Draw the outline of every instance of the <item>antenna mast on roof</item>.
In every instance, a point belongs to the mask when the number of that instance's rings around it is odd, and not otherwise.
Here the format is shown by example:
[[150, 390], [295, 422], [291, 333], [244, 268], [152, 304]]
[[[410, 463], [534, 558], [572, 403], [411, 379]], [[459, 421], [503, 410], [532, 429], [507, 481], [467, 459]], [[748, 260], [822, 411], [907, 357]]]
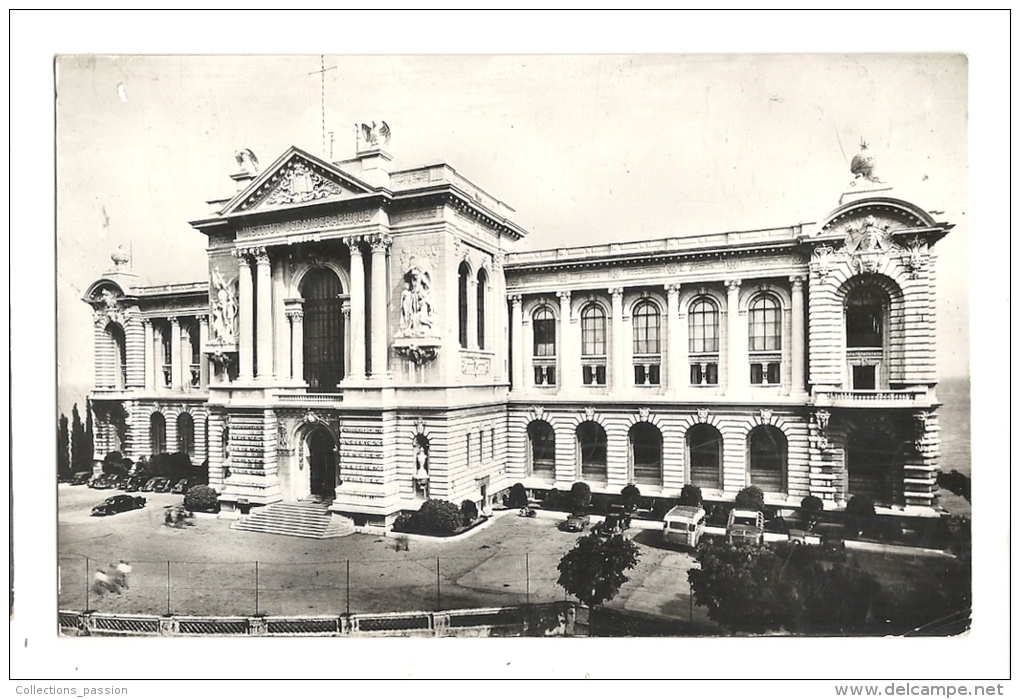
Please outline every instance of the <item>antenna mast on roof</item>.
[[[324, 61], [324, 55], [320, 55], [320, 70], [310, 72], [309, 75], [320, 74], [321, 80], [321, 118], [322, 140], [322, 150], [323, 156], [327, 154], [325, 120], [325, 73], [330, 70], [337, 69], [336, 65], [326, 67]], [[330, 158], [332, 157], [330, 153]]]

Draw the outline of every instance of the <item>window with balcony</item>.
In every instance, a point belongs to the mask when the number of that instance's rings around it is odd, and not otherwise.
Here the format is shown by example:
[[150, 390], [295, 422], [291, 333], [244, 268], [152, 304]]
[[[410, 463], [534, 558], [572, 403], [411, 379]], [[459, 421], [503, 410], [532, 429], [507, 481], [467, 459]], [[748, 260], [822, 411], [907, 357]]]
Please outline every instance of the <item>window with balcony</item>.
[[881, 289], [867, 284], [853, 289], [847, 296], [845, 302], [845, 319], [846, 353], [850, 383], [853, 390], [875, 390], [881, 386], [881, 369], [885, 352], [886, 333], [885, 328], [889, 299]]
[[718, 307], [713, 300], [707, 297], [698, 297], [690, 306], [688, 315], [689, 339], [690, 383], [695, 386], [718, 385], [719, 346], [719, 312]]
[[173, 383], [172, 372], [172, 350], [171, 329], [165, 325], [160, 331], [161, 347], [161, 369], [162, 385], [167, 388], [172, 387]]
[[126, 387], [127, 377], [126, 342], [123, 328], [118, 323], [110, 323], [106, 329], [108, 344], [112, 352], [112, 358], [113, 362], [111, 387], [122, 390]]
[[538, 386], [551, 386], [556, 385], [556, 320], [551, 308], [543, 305], [536, 310], [532, 317], [533, 339], [533, 359], [534, 383]]
[[749, 343], [750, 381], [752, 385], [778, 385], [781, 380], [782, 336], [782, 313], [779, 301], [771, 294], [762, 294], [754, 299], [750, 305], [748, 316]]
[[660, 381], [661, 353], [661, 317], [658, 307], [650, 301], [642, 301], [635, 307], [632, 314], [634, 379], [636, 385], [659, 385]]
[[201, 379], [200, 360], [201, 356], [200, 337], [199, 326], [197, 322], [192, 324], [189, 328], [188, 334], [190, 346], [190, 362], [189, 367], [191, 387], [196, 388], [200, 387]]
[[581, 315], [582, 349], [581, 355], [582, 367], [582, 380], [585, 385], [593, 385], [604, 386], [606, 382], [606, 314], [602, 307], [595, 303], [589, 303], [582, 311]]

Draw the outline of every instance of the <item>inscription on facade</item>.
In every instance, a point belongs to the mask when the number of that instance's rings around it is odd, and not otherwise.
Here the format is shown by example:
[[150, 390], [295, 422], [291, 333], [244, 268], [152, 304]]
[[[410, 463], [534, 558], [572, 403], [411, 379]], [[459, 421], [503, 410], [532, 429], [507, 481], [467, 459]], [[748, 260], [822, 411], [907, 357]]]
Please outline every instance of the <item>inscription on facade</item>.
[[242, 227], [238, 232], [238, 239], [258, 238], [288, 233], [340, 227], [372, 222], [372, 211], [364, 211], [340, 212], [333, 214], [303, 219], [299, 219]]

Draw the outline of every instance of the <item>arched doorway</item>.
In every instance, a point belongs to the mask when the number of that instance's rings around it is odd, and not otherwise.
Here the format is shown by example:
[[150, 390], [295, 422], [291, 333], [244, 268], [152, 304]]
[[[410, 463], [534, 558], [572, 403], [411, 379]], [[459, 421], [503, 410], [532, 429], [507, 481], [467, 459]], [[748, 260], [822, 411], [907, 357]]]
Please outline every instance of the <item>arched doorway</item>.
[[903, 504], [903, 461], [900, 448], [886, 433], [878, 429], [865, 427], [854, 431], [848, 436], [846, 454], [847, 489], [846, 496], [847, 500], [854, 495], [861, 495], [872, 499], [876, 504], [889, 505]]
[[576, 430], [577, 451], [581, 480], [601, 484], [607, 482], [607, 435], [601, 424], [593, 421], [586, 421], [579, 424]]
[[335, 496], [335, 489], [337, 485], [337, 457], [335, 441], [326, 427], [318, 427], [309, 433], [305, 441], [305, 447], [309, 469], [310, 487], [311, 495], [332, 500]]
[[722, 450], [723, 442], [722, 435], [714, 426], [700, 422], [689, 429], [686, 436], [689, 470], [688, 481], [701, 488], [722, 489]]
[[308, 272], [301, 284], [303, 300], [303, 361], [304, 379], [310, 388], [320, 391], [331, 391], [336, 389], [345, 372], [344, 361], [344, 324], [342, 312], [341, 285], [338, 276], [330, 269], [318, 268]]
[[759, 425], [751, 430], [748, 436], [748, 467], [750, 484], [760, 487], [764, 492], [782, 493], [786, 491], [787, 457], [787, 439], [782, 431], [772, 425]]
[[530, 446], [531, 466], [530, 476], [543, 478], [549, 480], [553, 480], [555, 476], [555, 434], [551, 424], [541, 420], [533, 420], [527, 427], [528, 438]]
[[640, 485], [662, 486], [662, 467], [663, 441], [661, 432], [655, 425], [645, 422], [637, 422], [631, 428], [629, 434], [632, 474], [631, 482]]

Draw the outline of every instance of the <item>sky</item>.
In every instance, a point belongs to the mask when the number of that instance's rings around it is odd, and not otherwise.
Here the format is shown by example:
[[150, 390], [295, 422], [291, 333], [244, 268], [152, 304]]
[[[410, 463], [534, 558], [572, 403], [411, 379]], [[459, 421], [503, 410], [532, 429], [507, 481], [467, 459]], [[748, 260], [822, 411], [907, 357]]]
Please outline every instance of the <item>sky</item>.
[[519, 250], [791, 225], [819, 220], [835, 206], [851, 178], [848, 162], [865, 139], [894, 195], [911, 200], [957, 226], [937, 248], [939, 368], [945, 377], [968, 374], [967, 58], [962, 54], [862, 55], [537, 55], [359, 56], [328, 54], [291, 56], [60, 56], [56, 64], [58, 358], [63, 402], [91, 381], [90, 311], [79, 299], [86, 288], [110, 265], [109, 255], [119, 244], [132, 252], [134, 270], [148, 283], [205, 279], [204, 237], [186, 223], [207, 213], [205, 201], [232, 193], [235, 149], [251, 148], [265, 167], [292, 145], [338, 160], [354, 155], [354, 123], [385, 119], [392, 129], [393, 169], [443, 161], [517, 210], [516, 221], [530, 233]]
[[[859, 139], [867, 139], [896, 195], [914, 202], [957, 226], [938, 246], [938, 341], [941, 374], [974, 376], [974, 471], [1009, 462], [1008, 404], [999, 367], [1007, 366], [1009, 159], [1002, 141], [1009, 128], [1009, 15], [985, 13], [869, 12], [430, 14], [378, 11], [362, 13], [16, 13], [12, 15], [11, 116], [11, 316], [12, 466], [12, 517], [18, 513], [12, 548], [20, 558], [19, 614], [12, 620], [12, 666], [24, 676], [45, 677], [103, 666], [103, 655], [74, 652], [52, 641], [52, 586], [33, 583], [54, 580], [55, 503], [24, 494], [53, 491], [47, 451], [54, 415], [91, 384], [91, 315], [80, 294], [110, 263], [109, 254], [119, 243], [133, 251], [135, 269], [150, 283], [204, 279], [204, 238], [186, 223], [207, 213], [204, 201], [232, 193], [233, 151], [248, 146], [267, 165], [292, 144], [323, 155], [323, 110], [337, 160], [352, 155], [354, 122], [385, 119], [393, 129], [394, 168], [442, 160], [517, 210], [517, 222], [531, 233], [520, 249], [775, 226], [818, 220], [838, 204]], [[1008, 592], [1009, 522], [995, 514], [976, 519], [975, 632], [954, 643], [952, 668], [929, 649], [910, 646], [912, 672], [1000, 677], [1008, 660], [1008, 619], [999, 612]], [[598, 651], [598, 663], [571, 646], [553, 657], [538, 650], [474, 654], [471, 663], [416, 645], [413, 672], [575, 676], [633, 675], [633, 654]], [[788, 651], [759, 640], [754, 656], [742, 654], [740, 672], [774, 677], [774, 658], [794, 677]], [[838, 672], [875, 677], [902, 674], [902, 655], [878, 652], [865, 663], [840, 663]], [[1009, 491], [995, 478], [975, 478], [975, 496], [990, 513], [1009, 513]], [[188, 672], [222, 670], [222, 650], [204, 654], [188, 642]], [[352, 649], [342, 658], [389, 677], [395, 655], [391, 646], [385, 661]], [[286, 675], [303, 661], [291, 656], [289, 664], [259, 664], [258, 676]], [[827, 639], [832, 657], [850, 657], [861, 649]], [[113, 675], [145, 673], [144, 662], [118, 662]], [[670, 676], [677, 668], [662, 663], [641, 673]], [[833, 669], [807, 664], [795, 668], [800, 676]], [[761, 699], [781, 694], [756, 686]]]

